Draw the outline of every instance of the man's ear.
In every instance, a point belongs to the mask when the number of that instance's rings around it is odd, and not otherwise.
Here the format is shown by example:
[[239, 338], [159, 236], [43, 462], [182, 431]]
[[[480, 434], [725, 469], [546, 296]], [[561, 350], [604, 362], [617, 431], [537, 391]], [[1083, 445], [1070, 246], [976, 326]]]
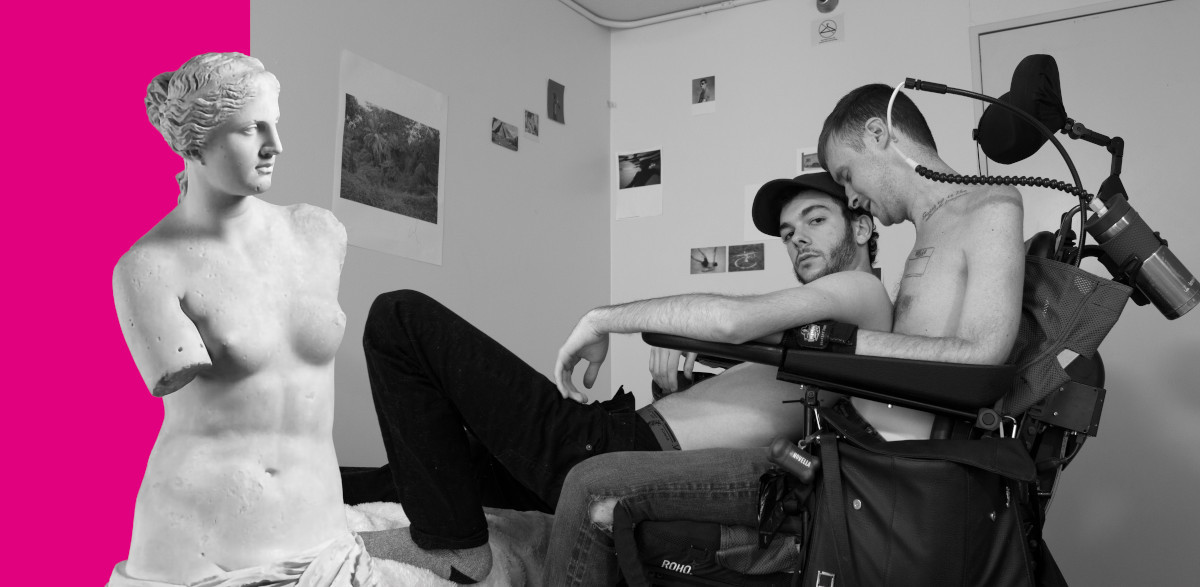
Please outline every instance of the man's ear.
[[881, 149], [886, 148], [891, 138], [886, 122], [881, 117], [872, 117], [865, 122], [864, 127], [865, 136], [864, 137], [864, 143], [868, 138], [876, 148]]
[[853, 235], [856, 244], [860, 246], [865, 244], [869, 241], [874, 230], [874, 223], [872, 217], [868, 214], [854, 215], [853, 226]]

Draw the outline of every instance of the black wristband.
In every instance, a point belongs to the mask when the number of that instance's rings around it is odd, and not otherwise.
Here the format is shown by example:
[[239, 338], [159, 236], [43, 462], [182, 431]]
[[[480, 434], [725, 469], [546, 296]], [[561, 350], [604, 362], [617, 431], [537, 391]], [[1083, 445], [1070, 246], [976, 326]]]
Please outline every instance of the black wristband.
[[791, 349], [819, 350], [845, 354], [855, 354], [858, 327], [851, 324], [841, 323], [831, 320], [825, 320], [785, 330], [782, 334], [781, 345]]

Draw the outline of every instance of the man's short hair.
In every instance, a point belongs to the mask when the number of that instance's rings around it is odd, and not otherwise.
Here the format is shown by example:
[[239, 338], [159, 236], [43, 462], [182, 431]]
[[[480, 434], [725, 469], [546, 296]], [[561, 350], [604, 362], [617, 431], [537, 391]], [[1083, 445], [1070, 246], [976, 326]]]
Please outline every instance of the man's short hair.
[[[863, 146], [861, 131], [867, 120], [877, 116], [886, 121], [888, 103], [894, 89], [884, 84], [866, 84], [844, 95], [825, 120], [818, 142], [818, 160], [827, 170], [826, 149], [831, 139], [840, 140], [856, 152], [862, 152]], [[936, 144], [925, 118], [915, 104], [901, 91], [896, 97], [892, 110], [892, 124], [919, 145], [936, 152]]]
[[[759, 231], [772, 236], [780, 236], [779, 226], [782, 209], [793, 199], [804, 191], [816, 191], [827, 195], [837, 202], [844, 218], [848, 225], [858, 216], [870, 216], [868, 212], [860, 208], [851, 208], [843, 187], [834, 180], [829, 172], [803, 174], [792, 179], [778, 179], [767, 182], [758, 190], [752, 205], [752, 220]], [[869, 260], [873, 265], [877, 252], [878, 232], [873, 230], [872, 235], [868, 242]]]

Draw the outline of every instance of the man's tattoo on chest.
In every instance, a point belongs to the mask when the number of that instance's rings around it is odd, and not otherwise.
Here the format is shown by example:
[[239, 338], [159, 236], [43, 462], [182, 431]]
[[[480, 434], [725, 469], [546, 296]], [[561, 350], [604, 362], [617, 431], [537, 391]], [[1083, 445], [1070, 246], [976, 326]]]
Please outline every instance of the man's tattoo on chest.
[[922, 220], [926, 221], [935, 213], [948, 203], [961, 197], [967, 194], [968, 190], [959, 190], [944, 197], [936, 203], [927, 211], [922, 216]]
[[925, 247], [927, 248], [915, 249], [906, 261], [903, 277], [920, 277], [924, 274], [929, 261], [934, 251], [934, 247]]

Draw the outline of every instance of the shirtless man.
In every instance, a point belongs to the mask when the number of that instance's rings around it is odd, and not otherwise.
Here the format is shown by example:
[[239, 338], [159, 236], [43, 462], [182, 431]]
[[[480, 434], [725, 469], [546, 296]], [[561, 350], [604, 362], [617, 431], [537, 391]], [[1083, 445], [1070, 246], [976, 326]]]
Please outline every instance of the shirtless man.
[[[419, 565], [462, 584], [482, 580], [490, 568], [487, 526], [480, 506], [553, 511], [565, 475], [578, 462], [604, 452], [682, 448], [766, 446], [777, 435], [799, 436], [803, 406], [779, 402], [799, 397], [797, 388], [777, 381], [770, 367], [743, 365], [634, 413], [632, 395], [621, 393], [610, 401], [593, 403], [572, 387], [559, 387], [440, 304], [416, 292], [393, 292], [379, 296], [368, 317], [364, 344], [373, 393], [390, 465], [375, 471], [344, 472], [343, 480], [347, 501], [388, 500], [401, 502], [413, 525], [406, 529], [361, 533], [371, 555]], [[756, 225], [765, 232], [782, 236], [802, 286], [770, 294], [740, 297], [705, 295], [675, 296], [592, 310], [580, 321], [563, 349], [577, 345], [592, 362], [584, 381], [591, 384], [607, 346], [607, 331], [652, 330], [733, 342], [751, 340], [822, 319], [834, 319], [881, 331], [891, 327], [891, 303], [883, 287], [872, 271], [873, 224], [868, 214], [850, 211], [842, 188], [827, 173], [769, 182], [760, 192], [755, 205]], [[569, 383], [570, 353], [563, 352], [556, 373]]]
[[[736, 344], [754, 340], [778, 344], [783, 330], [829, 319], [883, 332], [891, 328], [892, 308], [884, 288], [872, 271], [874, 235], [869, 215], [849, 208], [843, 192], [826, 172], [769, 182], [755, 195], [753, 218], [760, 232], [781, 237], [801, 286], [754, 296], [727, 296], [707, 294], [685, 294], [598, 308], [585, 314], [561, 348], [555, 368], [556, 383], [563, 395], [585, 403], [587, 398], [576, 388], [570, 375], [581, 358], [590, 362], [582, 381], [589, 389], [606, 355], [609, 333], [657, 332], [716, 342]], [[688, 388], [685, 393], [673, 393], [638, 411], [661, 434], [665, 432], [681, 450], [767, 446], [776, 436], [799, 438], [805, 406], [795, 401], [802, 392], [796, 385], [776, 380], [776, 367], [745, 362]], [[668, 393], [676, 391], [680, 352], [652, 348], [651, 371], [656, 383]], [[882, 434], [903, 428], [901, 421], [911, 411], [900, 409], [881, 414], [876, 425]], [[694, 354], [689, 354], [684, 371], [689, 376]], [[874, 402], [853, 400], [863, 406]]]
[[[887, 108], [893, 89], [880, 83], [856, 88], [841, 99], [825, 121], [818, 144], [821, 163], [845, 189], [852, 205], [869, 210], [884, 226], [910, 220], [916, 231], [915, 245], [906, 262], [895, 305], [895, 314], [891, 332], [859, 330], [856, 353], [862, 355], [973, 364], [999, 364], [1006, 360], [1017, 335], [1024, 269], [1024, 249], [1022, 241], [1022, 199], [1015, 188], [998, 186], [964, 186], [932, 182], [913, 171], [918, 164], [937, 172], [956, 174], [939, 156], [931, 132], [918, 108], [903, 92], [896, 96], [889, 130]], [[902, 435], [909, 438], [928, 438], [932, 418], [912, 421]], [[870, 422], [881, 405], [859, 410]]]

